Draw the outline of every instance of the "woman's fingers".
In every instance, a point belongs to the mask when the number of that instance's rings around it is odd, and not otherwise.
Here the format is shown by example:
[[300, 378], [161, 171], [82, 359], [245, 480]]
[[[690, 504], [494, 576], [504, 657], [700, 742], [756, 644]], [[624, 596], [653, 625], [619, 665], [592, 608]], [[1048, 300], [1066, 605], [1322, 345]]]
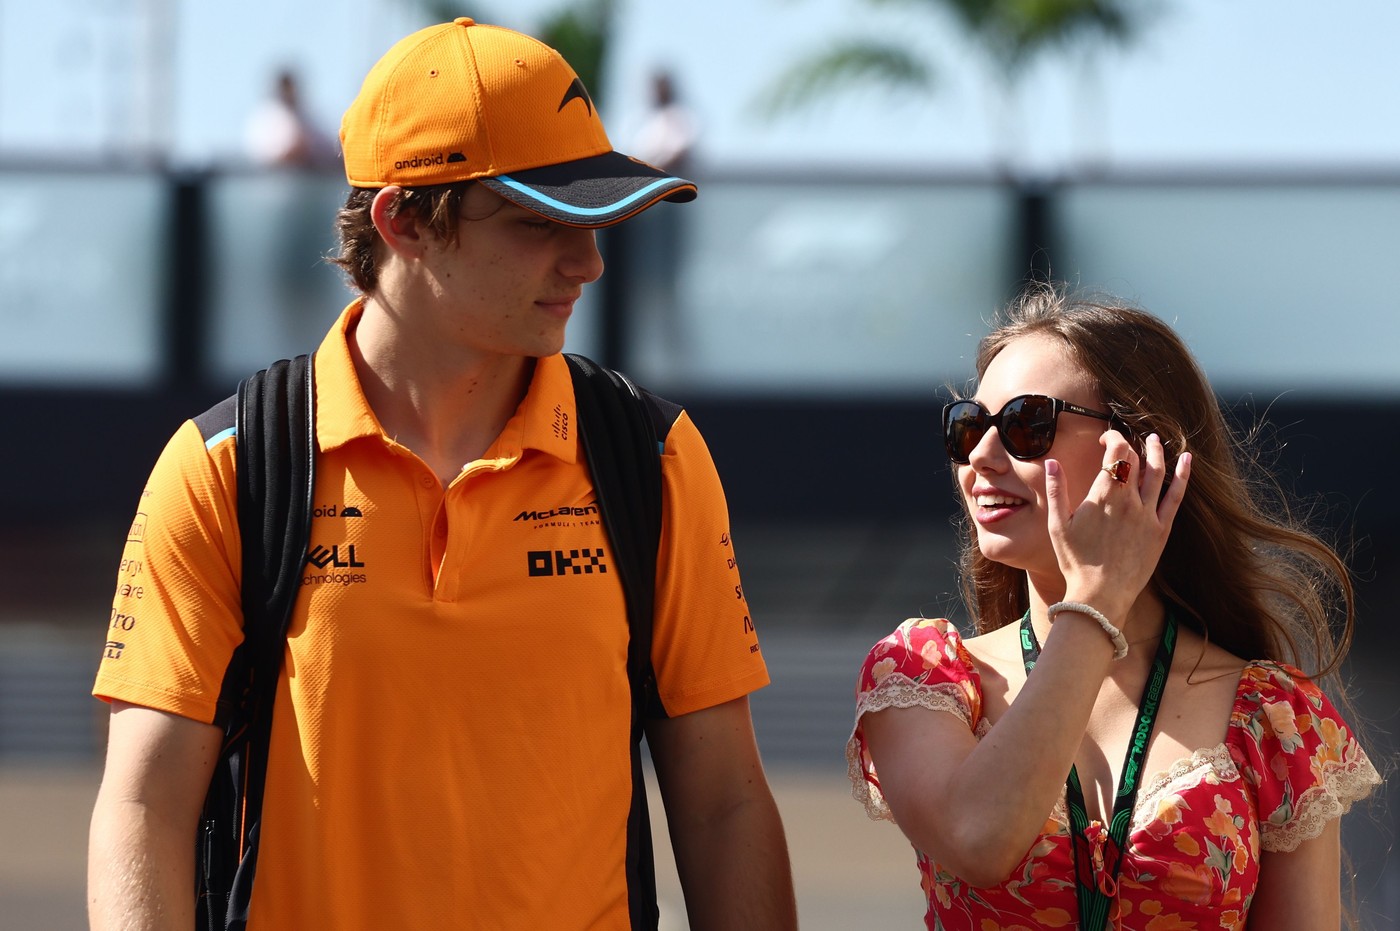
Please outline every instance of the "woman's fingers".
[[1163, 491], [1167, 471], [1164, 445], [1156, 434], [1145, 437], [1141, 457], [1118, 431], [1106, 431], [1102, 438], [1104, 457], [1101, 474], [1094, 479], [1083, 502], [1066, 502], [1065, 483], [1058, 463], [1046, 462], [1046, 487], [1050, 536], [1067, 583], [1073, 588], [1098, 586], [1112, 579], [1135, 594], [1150, 578], [1165, 545], [1171, 524], [1184, 496], [1191, 463], [1187, 455], [1177, 465], [1177, 478]]
[[1075, 503], [1068, 501], [1060, 461], [1053, 459], [1046, 459], [1044, 464], [1046, 473], [1047, 527], [1052, 541], [1062, 538], [1075, 508]]
[[1185, 496], [1190, 475], [1193, 458], [1191, 453], [1185, 452], [1178, 457], [1173, 480], [1168, 486], [1157, 508], [1157, 516], [1160, 523], [1169, 531], [1171, 526]]
[[1140, 486], [1142, 494], [1142, 500], [1146, 503], [1154, 503], [1159, 501], [1163, 484], [1166, 478], [1166, 461], [1164, 444], [1156, 433], [1147, 436], [1144, 441], [1143, 466]]

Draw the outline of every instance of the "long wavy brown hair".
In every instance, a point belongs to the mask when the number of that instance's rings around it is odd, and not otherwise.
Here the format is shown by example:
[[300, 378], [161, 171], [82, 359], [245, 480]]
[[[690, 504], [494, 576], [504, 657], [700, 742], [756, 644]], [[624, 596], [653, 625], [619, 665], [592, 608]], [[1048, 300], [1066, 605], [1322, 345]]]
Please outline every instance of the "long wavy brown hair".
[[[1069, 294], [1063, 285], [1035, 284], [1005, 311], [1004, 320], [980, 342], [976, 365], [979, 380], [1000, 351], [1013, 341], [1032, 334], [1058, 341], [1097, 384], [1103, 401], [1137, 439], [1156, 432], [1165, 443], [1169, 476], [1180, 454], [1189, 450], [1193, 455], [1188, 489], [1151, 583], [1160, 596], [1180, 607], [1179, 619], [1240, 658], [1282, 660], [1317, 678], [1337, 671], [1350, 644], [1355, 617], [1351, 576], [1343, 559], [1295, 514], [1297, 505], [1260, 462], [1256, 432], [1241, 437], [1231, 428], [1206, 377], [1179, 336], [1159, 318], [1110, 296]], [[970, 520], [962, 515], [962, 594], [981, 634], [1018, 620], [1029, 606], [1025, 573], [984, 558]]]

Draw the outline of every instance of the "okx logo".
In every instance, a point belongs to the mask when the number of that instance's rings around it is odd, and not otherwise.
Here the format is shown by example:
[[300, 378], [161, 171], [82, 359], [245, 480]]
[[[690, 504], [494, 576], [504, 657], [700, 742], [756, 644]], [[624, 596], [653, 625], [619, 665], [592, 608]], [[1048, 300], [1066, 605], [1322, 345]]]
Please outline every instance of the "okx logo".
[[573, 575], [606, 574], [608, 569], [603, 548], [532, 551], [527, 552], [528, 566], [529, 577], [545, 577]]

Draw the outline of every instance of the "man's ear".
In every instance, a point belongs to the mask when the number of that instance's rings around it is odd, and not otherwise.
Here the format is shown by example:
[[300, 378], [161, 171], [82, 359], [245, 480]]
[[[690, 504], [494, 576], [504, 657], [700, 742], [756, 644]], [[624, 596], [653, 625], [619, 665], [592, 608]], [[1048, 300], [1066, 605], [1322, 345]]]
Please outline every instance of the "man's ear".
[[371, 210], [371, 219], [382, 240], [390, 250], [407, 258], [414, 258], [420, 256], [426, 243], [424, 232], [416, 214], [412, 210], [394, 209], [402, 189], [398, 186], [392, 185], [379, 190], [372, 201]]

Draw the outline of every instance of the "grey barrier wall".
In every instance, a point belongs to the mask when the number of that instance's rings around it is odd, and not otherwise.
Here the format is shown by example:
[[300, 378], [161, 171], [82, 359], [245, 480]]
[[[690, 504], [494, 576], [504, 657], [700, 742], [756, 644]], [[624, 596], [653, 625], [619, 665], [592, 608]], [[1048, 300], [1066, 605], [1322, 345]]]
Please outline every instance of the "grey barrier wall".
[[[1033, 271], [1124, 294], [1173, 322], [1191, 342], [1225, 400], [1268, 415], [1305, 486], [1363, 497], [1368, 490], [1343, 473], [1329, 441], [1363, 429], [1373, 455], [1394, 447], [1396, 430], [1377, 426], [1400, 399], [1400, 299], [1386, 274], [1400, 235], [1400, 176], [1363, 178], [1174, 176], [1071, 179], [1030, 186], [987, 177], [749, 174], [702, 178], [702, 197], [682, 209], [667, 205], [602, 237], [611, 270], [578, 308], [569, 348], [601, 356], [703, 415], [738, 507], [758, 513], [869, 512], [893, 516], [943, 511], [944, 492], [908, 494], [942, 466], [933, 431], [944, 387], [966, 380], [978, 337], [996, 311]], [[238, 378], [271, 359], [312, 349], [351, 293], [324, 257], [334, 248], [333, 217], [346, 189], [339, 176], [249, 172], [179, 175], [0, 167], [0, 393], [11, 438], [22, 438], [0, 464], [0, 521], [71, 520], [123, 512], [164, 439], [182, 417], [231, 392]], [[878, 450], [886, 481], [832, 480], [854, 451]], [[774, 456], [800, 475], [772, 483]], [[1394, 496], [1378, 493], [1367, 504], [1392, 516]]]
[[152, 386], [163, 374], [169, 348], [164, 337], [166, 287], [162, 275], [170, 248], [169, 225], [173, 187], [169, 179], [156, 174], [127, 172], [0, 172], [0, 350], [0, 386], [62, 390]]

